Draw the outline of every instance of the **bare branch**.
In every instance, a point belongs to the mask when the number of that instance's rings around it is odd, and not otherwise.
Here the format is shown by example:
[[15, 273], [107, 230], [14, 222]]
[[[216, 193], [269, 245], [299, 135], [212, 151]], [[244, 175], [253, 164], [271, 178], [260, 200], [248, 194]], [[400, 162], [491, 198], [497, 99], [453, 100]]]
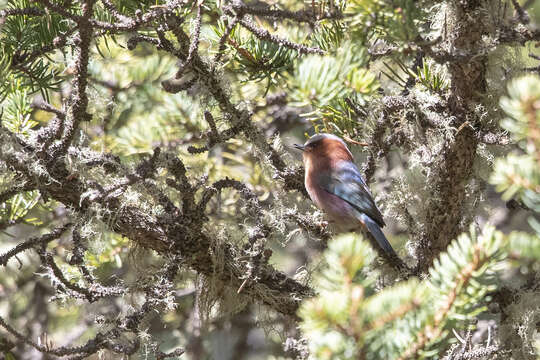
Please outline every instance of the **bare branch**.
[[0, 25], [4, 22], [6, 17], [13, 16], [27, 15], [32, 16], [41, 16], [45, 14], [45, 12], [41, 9], [33, 7], [28, 7], [30, 8], [17, 8], [7, 9], [0, 11]]
[[517, 14], [517, 18], [519, 22], [525, 25], [529, 23], [530, 22], [530, 18], [526, 10], [519, 4], [517, 0], [511, 0], [513, 6]]
[[31, 238], [19, 244], [4, 254], [0, 255], [0, 265], [7, 266], [9, 259], [13, 257], [22, 252], [39, 245], [41, 246], [59, 238], [64, 232], [72, 226], [71, 222], [64, 225], [56, 228], [49, 233], [38, 237]]
[[239, 22], [241, 25], [251, 32], [260, 39], [272, 42], [291, 49], [296, 51], [301, 54], [316, 54], [321, 55], [326, 54], [322, 49], [309, 47], [301, 44], [298, 44], [271, 34], [265, 29], [257, 28], [251, 21], [244, 19], [240, 19]]
[[101, 1], [107, 10], [118, 20], [124, 23], [128, 23], [133, 22], [133, 20], [126, 16], [120, 13], [119, 11], [113, 3], [109, 0], [101, 0]]
[[278, 9], [272, 9], [269, 7], [261, 7], [249, 6], [241, 2], [235, 2], [231, 5], [231, 9], [238, 13], [255, 15], [272, 18], [278, 20], [288, 19], [293, 20], [298, 23], [306, 22], [311, 24], [324, 19], [341, 19], [344, 15], [335, 7], [330, 11], [326, 11], [321, 14], [315, 14], [313, 10], [304, 10], [294, 11]]
[[48, 103], [44, 101], [38, 101], [40, 102], [36, 102], [31, 105], [33, 108], [48, 112], [57, 115], [60, 119], [64, 120], [66, 116], [65, 112], [54, 107]]
[[26, 336], [20, 333], [11, 326], [6, 323], [4, 319], [0, 316], [0, 326], [2, 327], [12, 335], [19, 340], [43, 353], [49, 354], [62, 357], [65, 356], [81, 354], [79, 358], [82, 359], [87, 357], [91, 354], [95, 353], [102, 349], [106, 348], [116, 352], [128, 355], [132, 354], [137, 351], [139, 344], [138, 340], [128, 345], [124, 345], [115, 343], [110, 340], [117, 337], [114, 331], [110, 331], [104, 334], [99, 333], [93, 338], [87, 341], [85, 345], [77, 347], [64, 347], [53, 348], [35, 343]]
[[197, 8], [197, 13], [194, 32], [188, 52], [188, 55], [185, 61], [181, 65], [178, 70], [175, 76], [177, 80], [181, 77], [186, 67], [190, 64], [193, 59], [195, 53], [198, 51], [199, 39], [201, 28], [202, 6], [200, 3]]
[[[97, 286], [92, 286], [93, 290], [89, 290], [88, 288], [80, 286], [67, 280], [62, 272], [55, 262], [51, 253], [43, 250], [38, 250], [42, 262], [45, 267], [51, 270], [52, 274], [57, 281], [76, 294], [80, 295], [91, 303], [103, 298], [108, 297], [120, 296], [124, 294], [124, 289], [116, 288]], [[95, 282], [93, 285], [97, 285]]]
[[225, 49], [225, 45], [232, 31], [235, 27], [239, 21], [239, 17], [236, 16], [228, 23], [226, 28], [218, 43], [218, 49], [217, 53], [214, 58], [214, 62], [218, 62], [221, 58]]
[[184, 354], [185, 350], [180, 348], [178, 348], [173, 351], [168, 353], [164, 353], [160, 351], [157, 351], [156, 354], [156, 358], [157, 360], [161, 360], [173, 357], [178, 357]]

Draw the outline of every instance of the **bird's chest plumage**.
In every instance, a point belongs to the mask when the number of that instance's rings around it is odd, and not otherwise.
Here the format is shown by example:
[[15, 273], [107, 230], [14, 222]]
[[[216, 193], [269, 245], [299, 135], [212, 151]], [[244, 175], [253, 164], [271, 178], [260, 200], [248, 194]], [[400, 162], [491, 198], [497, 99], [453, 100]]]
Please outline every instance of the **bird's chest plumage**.
[[310, 174], [310, 169], [306, 168], [306, 174], [305, 185], [309, 195], [312, 200], [319, 208], [325, 212], [330, 219], [337, 224], [355, 224], [358, 222], [355, 215], [356, 211], [348, 202], [333, 194], [325, 190], [318, 182], [319, 178], [318, 176], [314, 176], [314, 174]]

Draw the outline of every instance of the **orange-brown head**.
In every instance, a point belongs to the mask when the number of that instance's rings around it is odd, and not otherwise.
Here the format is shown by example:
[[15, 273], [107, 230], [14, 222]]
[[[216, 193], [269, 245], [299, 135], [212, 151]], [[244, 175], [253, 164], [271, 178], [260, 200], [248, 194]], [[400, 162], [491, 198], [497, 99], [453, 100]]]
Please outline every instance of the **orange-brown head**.
[[295, 144], [295, 147], [303, 151], [303, 157], [306, 173], [325, 171], [331, 170], [338, 162], [343, 160], [348, 161], [354, 161], [351, 153], [342, 139], [334, 135], [325, 133], [321, 133], [315, 135], [308, 139], [304, 145]]

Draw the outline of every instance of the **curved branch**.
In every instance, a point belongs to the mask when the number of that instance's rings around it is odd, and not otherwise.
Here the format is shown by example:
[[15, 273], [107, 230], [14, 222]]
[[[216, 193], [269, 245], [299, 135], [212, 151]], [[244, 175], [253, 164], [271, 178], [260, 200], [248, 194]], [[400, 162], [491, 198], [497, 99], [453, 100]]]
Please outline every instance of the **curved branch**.
[[[113, 192], [107, 196], [88, 196], [89, 193], [101, 192], [82, 180], [68, 169], [62, 158], [57, 159], [51, 158], [43, 160], [48, 171], [47, 175], [35, 173], [37, 159], [32, 152], [21, 146], [16, 149], [18, 156], [10, 153], [0, 154], [1, 158], [10, 166], [23, 173], [30, 178], [43, 178], [41, 191], [46, 191], [50, 197], [81, 214], [86, 215], [97, 206], [109, 215], [102, 220], [114, 231], [130, 239], [143, 247], [154, 250], [163, 255], [177, 254], [181, 256], [185, 264], [201, 274], [214, 278], [235, 289], [239, 289], [244, 282], [245, 274], [249, 273], [249, 264], [232, 261], [242, 254], [242, 250], [228, 242], [221, 245], [222, 259], [226, 259], [223, 265], [223, 271], [216, 273], [215, 259], [211, 250], [214, 245], [213, 237], [204, 231], [204, 220], [197, 211], [188, 211], [178, 215], [168, 213], [157, 217], [150, 216], [145, 209], [123, 203], [119, 194]], [[313, 296], [314, 292], [311, 288], [296, 281], [269, 265], [262, 263], [257, 275], [258, 279], [244, 286], [242, 292], [247, 298], [268, 305], [276, 311], [285, 315], [294, 317], [299, 304], [302, 299]], [[191, 198], [195, 189], [186, 181], [185, 170], [179, 166], [181, 160], [177, 159], [168, 164], [176, 164], [176, 176], [187, 188], [181, 189]], [[10, 137], [4, 133], [5, 129], [0, 129], [0, 140], [6, 140]]]

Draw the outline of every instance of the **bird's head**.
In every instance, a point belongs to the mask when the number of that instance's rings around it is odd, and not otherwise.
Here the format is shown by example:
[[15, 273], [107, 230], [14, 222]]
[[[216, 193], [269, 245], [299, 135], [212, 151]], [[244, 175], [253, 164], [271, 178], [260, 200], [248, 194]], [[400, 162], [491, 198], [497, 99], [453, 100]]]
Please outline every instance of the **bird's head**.
[[336, 162], [342, 160], [353, 161], [352, 155], [345, 143], [342, 139], [334, 135], [325, 133], [319, 133], [308, 139], [304, 145], [295, 144], [294, 146], [303, 152], [303, 158], [305, 164], [314, 162], [319, 163]]

